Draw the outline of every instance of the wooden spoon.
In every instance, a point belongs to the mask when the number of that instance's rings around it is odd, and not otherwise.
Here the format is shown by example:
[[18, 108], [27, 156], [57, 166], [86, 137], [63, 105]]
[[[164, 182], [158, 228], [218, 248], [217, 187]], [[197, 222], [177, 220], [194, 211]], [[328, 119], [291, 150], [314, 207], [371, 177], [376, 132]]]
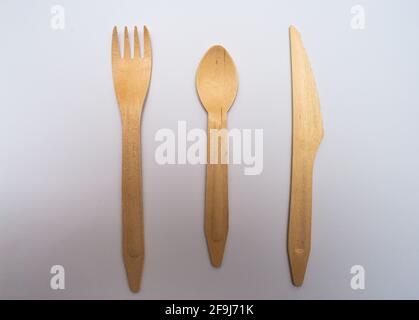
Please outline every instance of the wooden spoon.
[[220, 267], [223, 258], [228, 229], [228, 135], [226, 131], [227, 127], [227, 113], [234, 101], [238, 90], [238, 82], [235, 65], [232, 59], [228, 53], [222, 46], [217, 45], [210, 48], [202, 59], [198, 68], [196, 78], [196, 85], [198, 94], [201, 102], [208, 114], [208, 142], [206, 182], [205, 211], [205, 233], [211, 262], [214, 267]]

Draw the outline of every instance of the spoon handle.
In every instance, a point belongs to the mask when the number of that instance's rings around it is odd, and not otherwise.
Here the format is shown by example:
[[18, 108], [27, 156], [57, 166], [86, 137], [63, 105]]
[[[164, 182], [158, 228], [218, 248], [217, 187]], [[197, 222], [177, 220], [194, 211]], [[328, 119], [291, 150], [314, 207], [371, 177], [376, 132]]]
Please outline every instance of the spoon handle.
[[228, 137], [226, 117], [226, 113], [208, 113], [208, 149], [206, 179], [205, 221], [205, 231], [211, 262], [214, 267], [221, 267], [228, 230], [228, 163], [228, 152], [227, 148], [228, 144]]

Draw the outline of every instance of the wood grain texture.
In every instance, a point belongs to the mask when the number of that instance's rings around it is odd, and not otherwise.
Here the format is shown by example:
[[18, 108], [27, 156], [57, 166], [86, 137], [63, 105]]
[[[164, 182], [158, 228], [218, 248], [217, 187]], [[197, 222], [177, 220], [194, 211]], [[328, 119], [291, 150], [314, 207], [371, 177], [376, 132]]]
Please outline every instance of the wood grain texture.
[[295, 27], [291, 26], [290, 32], [292, 79], [293, 123], [292, 160], [290, 211], [288, 237], [288, 252], [293, 284], [300, 287], [303, 283], [311, 247], [312, 188], [313, 165], [317, 151], [323, 136], [323, 130], [319, 99], [314, 78], [308, 58], [299, 33]]
[[144, 235], [143, 212], [141, 155], [141, 118], [143, 107], [148, 91], [151, 75], [152, 58], [151, 53], [151, 45], [148, 30], [144, 26], [144, 55], [140, 57], [140, 45], [137, 27], [134, 31], [134, 56], [131, 58], [128, 30], [126, 26], [124, 33], [124, 53], [122, 58], [120, 53], [117, 30], [114, 26], [112, 40], [112, 69], [115, 91], [120, 110], [122, 125], [122, 193], [123, 257], [130, 289], [134, 292], [139, 292], [144, 260]]
[[229, 213], [228, 200], [228, 150], [227, 113], [234, 101], [238, 90], [238, 83], [235, 65], [232, 59], [226, 50], [221, 46], [216, 45], [210, 48], [202, 59], [197, 71], [196, 82], [197, 91], [201, 101], [208, 114], [208, 142], [205, 203], [205, 233], [211, 262], [214, 267], [220, 267], [223, 259], [225, 246], [228, 232], [228, 217]]

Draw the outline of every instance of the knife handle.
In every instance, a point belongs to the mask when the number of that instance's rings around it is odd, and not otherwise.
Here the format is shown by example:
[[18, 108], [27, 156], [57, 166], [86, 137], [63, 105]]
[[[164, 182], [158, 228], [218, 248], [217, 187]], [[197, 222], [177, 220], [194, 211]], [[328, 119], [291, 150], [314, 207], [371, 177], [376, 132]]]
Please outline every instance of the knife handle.
[[123, 121], [122, 184], [123, 234], [123, 250], [124, 262], [130, 289], [134, 292], [139, 292], [143, 267], [144, 255], [144, 236], [143, 213], [142, 181], [141, 158], [140, 133], [140, 126], [139, 115], [128, 115]]
[[228, 204], [228, 136], [226, 118], [226, 113], [208, 113], [208, 148], [206, 176], [205, 216], [205, 230], [207, 241], [211, 262], [214, 267], [221, 267], [228, 230], [229, 211]]
[[295, 286], [302, 286], [306, 270], [311, 247], [311, 227], [312, 205], [312, 184], [313, 164], [314, 158], [307, 158], [302, 151], [294, 147], [292, 163], [291, 192], [289, 225], [288, 232], [288, 252], [291, 268], [292, 279]]

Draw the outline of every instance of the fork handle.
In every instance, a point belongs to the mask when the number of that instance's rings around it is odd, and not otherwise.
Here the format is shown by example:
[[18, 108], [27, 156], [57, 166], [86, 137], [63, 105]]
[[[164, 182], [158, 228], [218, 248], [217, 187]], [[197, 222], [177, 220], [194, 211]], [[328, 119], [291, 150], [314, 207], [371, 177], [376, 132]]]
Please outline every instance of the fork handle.
[[[221, 112], [219, 113], [208, 113], [208, 149], [206, 175], [205, 220], [205, 230], [210, 256], [211, 262], [214, 267], [219, 267], [222, 262], [228, 230], [229, 211], [228, 204], [228, 167], [227, 163], [228, 157], [227, 151], [228, 135], [220, 140], [217, 136], [212, 136], [212, 130], [216, 130], [227, 129], [226, 113]], [[217, 153], [217, 157], [212, 159], [214, 155], [213, 151]]]
[[135, 114], [124, 118], [123, 121], [123, 133], [122, 180], [123, 231], [123, 250], [125, 267], [127, 272], [130, 289], [135, 292], [139, 291], [144, 259], [144, 236], [143, 213], [142, 179], [141, 160], [140, 129], [140, 124], [139, 115]]

